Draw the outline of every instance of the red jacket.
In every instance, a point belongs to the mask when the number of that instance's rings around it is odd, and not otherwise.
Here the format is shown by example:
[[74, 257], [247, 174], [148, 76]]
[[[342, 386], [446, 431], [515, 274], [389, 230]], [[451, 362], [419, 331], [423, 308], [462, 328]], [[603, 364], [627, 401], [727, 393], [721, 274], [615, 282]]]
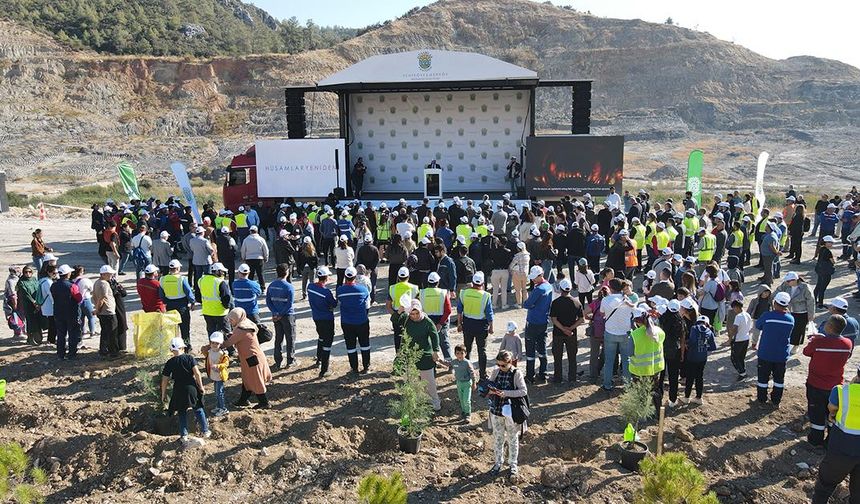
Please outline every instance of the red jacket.
[[139, 295], [142, 307], [144, 312], [166, 312], [166, 307], [159, 295], [160, 282], [156, 279], [142, 278], [137, 281], [137, 291]]
[[852, 343], [849, 339], [839, 336], [834, 337], [821, 335], [817, 335], [812, 338], [804, 349], [803, 354], [811, 358], [808, 371], [807, 384], [817, 389], [829, 391], [834, 387], [843, 383], [844, 367], [850, 357], [852, 349]]

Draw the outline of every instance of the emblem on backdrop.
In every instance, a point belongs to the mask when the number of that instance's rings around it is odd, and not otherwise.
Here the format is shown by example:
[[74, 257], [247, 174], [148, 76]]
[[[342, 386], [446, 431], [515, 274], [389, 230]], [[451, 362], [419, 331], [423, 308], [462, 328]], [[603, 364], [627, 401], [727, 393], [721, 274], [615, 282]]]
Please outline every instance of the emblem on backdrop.
[[425, 71], [430, 70], [432, 65], [432, 55], [427, 51], [423, 51], [418, 54], [418, 65], [420, 70]]

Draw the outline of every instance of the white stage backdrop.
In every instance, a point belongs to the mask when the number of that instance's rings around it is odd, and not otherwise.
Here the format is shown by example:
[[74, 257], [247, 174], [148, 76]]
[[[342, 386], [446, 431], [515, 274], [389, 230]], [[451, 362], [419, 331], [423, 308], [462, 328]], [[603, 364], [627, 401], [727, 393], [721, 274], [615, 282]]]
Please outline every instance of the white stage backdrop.
[[445, 194], [509, 190], [510, 184], [504, 180], [506, 166], [513, 155], [519, 158], [523, 138], [529, 134], [530, 92], [525, 90], [488, 90], [484, 91], [456, 91], [352, 94], [350, 102], [350, 168], [362, 156], [367, 169], [364, 184], [364, 191], [390, 193], [423, 191], [422, 178], [424, 168], [434, 157], [443, 169], [442, 183]]
[[259, 197], [326, 197], [338, 184], [335, 158], [336, 152], [340, 165], [340, 180], [344, 181], [345, 159], [345, 139], [290, 139], [286, 140], [256, 140], [256, 168], [258, 192]]

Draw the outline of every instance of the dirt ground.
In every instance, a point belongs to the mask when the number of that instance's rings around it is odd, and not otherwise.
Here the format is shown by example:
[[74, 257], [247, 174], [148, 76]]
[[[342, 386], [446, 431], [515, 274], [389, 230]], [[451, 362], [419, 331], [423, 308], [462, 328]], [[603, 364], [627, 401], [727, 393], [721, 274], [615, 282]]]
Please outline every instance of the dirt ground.
[[[456, 388], [449, 372], [439, 375], [442, 410], [426, 433], [418, 456], [398, 452], [396, 430], [386, 407], [394, 386], [389, 373], [394, 347], [384, 306], [372, 307], [372, 373], [358, 377], [348, 375], [342, 337], [336, 335], [332, 377], [320, 381], [311, 363], [317, 341], [306, 301], [297, 303], [299, 368], [277, 372], [269, 394], [274, 408], [268, 411], [233, 411], [224, 419], [212, 419], [213, 437], [202, 447], [184, 451], [175, 437], [152, 435], [151, 408], [133, 378], [140, 364], [131, 359], [108, 363], [96, 356], [97, 341], [88, 339], [80, 361], [57, 362], [51, 347], [33, 348], [13, 341], [6, 330], [0, 338], [0, 377], [8, 381], [6, 401], [0, 404], [0, 442], [19, 441], [49, 474], [49, 484], [44, 490], [49, 502], [248, 502], [356, 502], [357, 481], [368, 471], [403, 473], [411, 502], [629, 502], [641, 480], [615, 463], [615, 446], [621, 438], [617, 391], [610, 396], [588, 383], [530, 386], [532, 418], [520, 450], [521, 481], [515, 485], [487, 474], [493, 458], [485, 404], [475, 396], [472, 425], [459, 424]], [[751, 352], [747, 361], [752, 378], [737, 384], [726, 346], [712, 354], [706, 370], [705, 405], [667, 410], [665, 449], [683, 451], [703, 470], [709, 485], [723, 502], [790, 503], [808, 502], [823, 452], [805, 443], [805, 379], [808, 359], [802, 356], [790, 359], [784, 400], [778, 410], [751, 404], [755, 394], [755, 356]], [[83, 264], [91, 273], [100, 265], [88, 217], [52, 215], [45, 222], [18, 214], [0, 216], [2, 266], [29, 262], [29, 233], [41, 226], [47, 242], [59, 253], [60, 263]], [[840, 263], [827, 297], [854, 292], [853, 273]], [[207, 341], [199, 310], [191, 317], [194, 347]], [[524, 325], [525, 310], [506, 310], [497, 315], [497, 328], [509, 319]], [[227, 400], [232, 403], [238, 396], [238, 369], [232, 367]], [[140, 309], [130, 274], [122, 279], [130, 291], [129, 311]], [[580, 333], [579, 366], [587, 372], [588, 342]], [[748, 269], [746, 295], [754, 292], [760, 270]], [[800, 270], [813, 278], [809, 241]], [[655, 448], [656, 428], [653, 421], [642, 436]], [[488, 354], [494, 354], [500, 339], [499, 331], [488, 345]], [[847, 489], [843, 484], [833, 502], [846, 502]], [[854, 370], [860, 359], [854, 354], [848, 369]], [[857, 314], [857, 304], [849, 297], [851, 314]], [[263, 346], [271, 360], [272, 343]], [[452, 332], [454, 344], [462, 337]]]

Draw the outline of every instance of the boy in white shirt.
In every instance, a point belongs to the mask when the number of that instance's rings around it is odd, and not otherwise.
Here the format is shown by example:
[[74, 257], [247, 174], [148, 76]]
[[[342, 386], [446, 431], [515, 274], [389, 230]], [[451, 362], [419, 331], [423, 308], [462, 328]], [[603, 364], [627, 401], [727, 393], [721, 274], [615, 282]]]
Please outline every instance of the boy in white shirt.
[[750, 339], [750, 335], [753, 325], [751, 315], [744, 310], [742, 301], [738, 300], [731, 301], [731, 309], [735, 315], [734, 321], [732, 325], [728, 327], [728, 332], [731, 344], [731, 362], [738, 373], [738, 382], [746, 379], [745, 359]]

